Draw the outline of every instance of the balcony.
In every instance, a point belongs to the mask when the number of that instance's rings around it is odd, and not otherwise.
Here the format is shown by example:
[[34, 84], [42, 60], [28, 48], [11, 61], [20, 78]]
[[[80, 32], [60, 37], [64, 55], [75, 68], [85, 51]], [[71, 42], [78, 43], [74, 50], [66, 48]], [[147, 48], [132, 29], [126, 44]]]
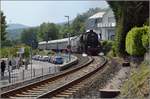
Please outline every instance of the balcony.
[[106, 23], [108, 24], [104, 23], [99, 23], [98, 22], [97, 27], [115, 27], [116, 25], [116, 23]]

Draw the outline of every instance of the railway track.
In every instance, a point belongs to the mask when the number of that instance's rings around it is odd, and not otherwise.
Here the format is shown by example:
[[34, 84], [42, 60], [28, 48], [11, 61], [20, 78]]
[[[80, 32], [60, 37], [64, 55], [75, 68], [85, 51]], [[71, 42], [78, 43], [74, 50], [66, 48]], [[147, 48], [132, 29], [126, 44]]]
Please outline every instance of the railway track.
[[[101, 69], [104, 65], [106, 62], [106, 60], [104, 58], [100, 57], [97, 56], [90, 59], [90, 61], [81, 66], [77, 66], [76, 68], [73, 68], [68, 71], [67, 71], [64, 73], [50, 78], [42, 81], [19, 88], [8, 91], [1, 94], [1, 97], [4, 98], [15, 98], [13, 99], [20, 98], [43, 98], [58, 97], [67, 95], [71, 95], [73, 92], [77, 90], [85, 84], [83, 82], [81, 85], [81, 82], [89, 77], [97, 71]], [[66, 92], [67, 90], [68, 92], [68, 93]], [[72, 91], [70, 90], [73, 89]], [[71, 91], [72, 93], [70, 93]]]

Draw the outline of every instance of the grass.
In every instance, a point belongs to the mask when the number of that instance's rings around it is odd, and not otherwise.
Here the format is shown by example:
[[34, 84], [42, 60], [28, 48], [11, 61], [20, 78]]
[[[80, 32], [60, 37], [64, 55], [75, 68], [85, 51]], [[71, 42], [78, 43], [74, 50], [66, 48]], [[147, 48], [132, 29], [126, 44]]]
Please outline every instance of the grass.
[[148, 64], [144, 62], [143, 62], [138, 69], [133, 69], [129, 79], [126, 81], [121, 90], [121, 96], [125, 97], [136, 98], [134, 97], [139, 98], [144, 98], [148, 96], [150, 92], [150, 87], [149, 83], [150, 79], [150, 69], [149, 64]]

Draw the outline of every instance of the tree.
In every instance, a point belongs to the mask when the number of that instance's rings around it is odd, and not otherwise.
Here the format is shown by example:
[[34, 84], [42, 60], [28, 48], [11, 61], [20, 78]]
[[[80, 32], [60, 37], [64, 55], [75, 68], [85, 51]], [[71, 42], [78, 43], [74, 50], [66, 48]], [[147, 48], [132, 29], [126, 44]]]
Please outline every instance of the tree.
[[6, 18], [3, 13], [4, 12], [0, 11], [1, 14], [0, 23], [1, 21], [0, 28], [1, 26], [0, 31], [1, 35], [0, 33], [1, 37], [1, 40], [2, 42], [6, 40], [6, 36], [7, 32], [6, 31], [6, 27], [7, 27], [5, 18]]
[[36, 28], [28, 28], [30, 29], [25, 29], [22, 34], [21, 37], [21, 39], [22, 43], [26, 43], [25, 44], [30, 46], [34, 48], [37, 48], [38, 44], [37, 37], [37, 32]]
[[45, 41], [57, 39], [58, 37], [58, 35], [59, 31], [57, 27], [54, 23], [44, 23], [42, 24], [41, 24], [38, 31], [39, 35], [42, 39], [43, 40]]
[[125, 39], [128, 32], [131, 28], [136, 26], [139, 27], [143, 26], [144, 23], [144, 21], [145, 23], [149, 16], [149, 1], [107, 1], [110, 6], [112, 9], [114, 13], [116, 21], [117, 26], [116, 27], [116, 33], [115, 50], [117, 55], [121, 55], [121, 56], [126, 54], [125, 47]]
[[71, 27], [72, 31], [72, 34], [73, 36], [78, 35], [84, 32], [85, 32], [85, 25], [86, 19], [87, 19], [85, 15], [78, 15], [73, 22]]

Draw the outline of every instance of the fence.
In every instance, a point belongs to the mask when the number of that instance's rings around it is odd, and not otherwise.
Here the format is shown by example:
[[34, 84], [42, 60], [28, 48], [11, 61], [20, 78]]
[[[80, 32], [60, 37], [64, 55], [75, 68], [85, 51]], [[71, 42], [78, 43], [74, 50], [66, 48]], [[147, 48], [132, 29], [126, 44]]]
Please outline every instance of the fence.
[[33, 68], [31, 72], [31, 69], [23, 70], [18, 71], [20, 72], [15, 72], [13, 71], [7, 72], [8, 78], [8, 82], [11, 83], [15, 83], [19, 81], [29, 80], [35, 77], [38, 77], [43, 76], [47, 74], [53, 74], [59, 72], [59, 67], [57, 66], [50, 66], [52, 67], [44, 68], [39, 68], [37, 69]]
[[[28, 65], [29, 68], [28, 69], [24, 69], [27, 67], [23, 66], [19, 68], [16, 68], [15, 66], [14, 70], [12, 70], [13, 68], [14, 67], [8, 67], [8, 65], [6, 68], [5, 75], [4, 77], [0, 77], [0, 78], [2, 81], [3, 80], [0, 84], [0, 86], [4, 86], [8, 84], [11, 84], [21, 81], [29, 80], [36, 77], [45, 76], [43, 75], [58, 73], [60, 70], [59, 66], [51, 64], [46, 62], [36, 61], [33, 60], [32, 62], [34, 66], [31, 66], [31, 64]], [[69, 62], [67, 54], [64, 58], [65, 59], [64, 63], [68, 63]], [[71, 60], [73, 60], [76, 58], [73, 56], [72, 55]], [[35, 68], [35, 66], [38, 67], [40, 68]], [[11, 71], [9, 71], [9, 68], [10, 68]], [[1, 78], [5, 78], [3, 79], [2, 79]]]

